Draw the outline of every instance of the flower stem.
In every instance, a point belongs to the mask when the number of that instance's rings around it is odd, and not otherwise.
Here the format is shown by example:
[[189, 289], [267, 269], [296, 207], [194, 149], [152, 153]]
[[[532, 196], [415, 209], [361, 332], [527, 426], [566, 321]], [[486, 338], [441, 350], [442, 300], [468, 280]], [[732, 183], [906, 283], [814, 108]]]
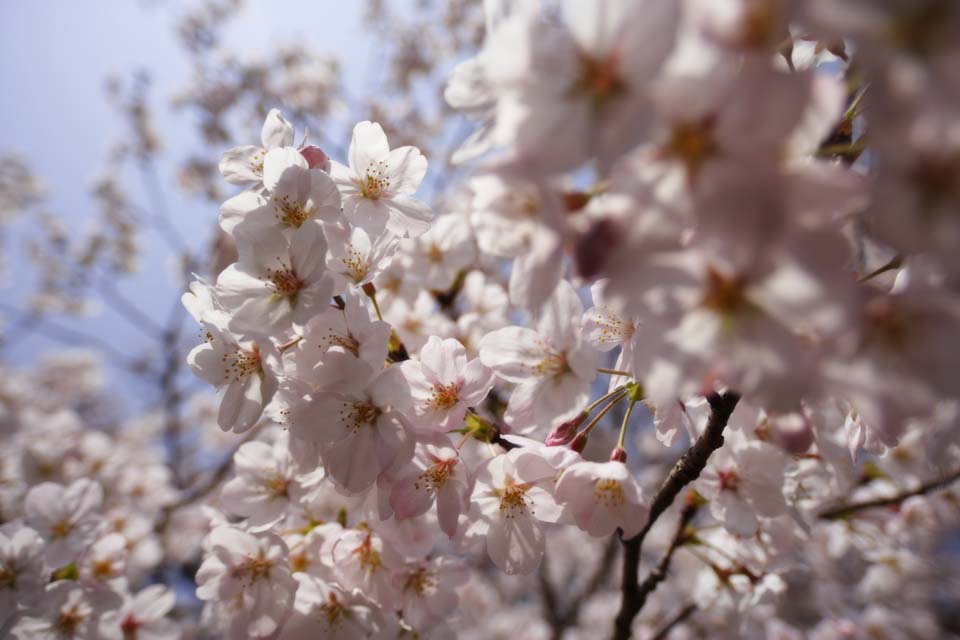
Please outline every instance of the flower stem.
[[628, 372], [612, 369], [597, 367], [597, 372], [612, 375], [621, 376], [629, 378], [634, 378], [632, 374]]
[[600, 420], [617, 404], [626, 397], [626, 394], [622, 394], [614, 397], [590, 422], [579, 435], [587, 435]]
[[638, 399], [635, 394], [630, 394], [631, 396], [630, 402], [624, 416], [621, 427], [617, 447], [619, 449], [625, 449], [625, 437], [628, 423], [632, 414], [633, 409]]
[[584, 413], [588, 414], [593, 412], [597, 407], [607, 400], [626, 392], [626, 385], [618, 387], [597, 399], [586, 408], [584, 409]]
[[383, 321], [382, 315], [377, 300], [376, 295], [376, 291], [371, 283], [370, 286], [364, 285], [363, 290], [364, 292], [371, 301], [375, 310], [378, 320]]

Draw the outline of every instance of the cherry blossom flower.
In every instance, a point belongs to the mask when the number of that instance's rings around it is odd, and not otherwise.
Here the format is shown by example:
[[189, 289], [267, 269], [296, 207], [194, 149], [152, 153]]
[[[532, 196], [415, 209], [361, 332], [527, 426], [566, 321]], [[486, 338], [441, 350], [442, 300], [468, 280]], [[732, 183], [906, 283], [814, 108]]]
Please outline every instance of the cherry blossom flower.
[[46, 580], [44, 573], [43, 552], [43, 542], [35, 530], [25, 526], [8, 523], [0, 527], [0, 576], [4, 576], [0, 583], [0, 611], [11, 612], [17, 610], [18, 606], [28, 606], [36, 603], [43, 592]]
[[456, 532], [460, 515], [466, 511], [470, 503], [470, 480], [459, 452], [448, 446], [426, 443], [418, 444], [411, 469], [402, 473], [393, 483], [389, 499], [396, 517], [401, 519], [419, 516], [426, 512], [435, 501], [437, 508], [437, 516], [441, 529], [452, 539]]
[[408, 146], [390, 149], [387, 138], [379, 124], [365, 121], [355, 125], [349, 151], [349, 167], [333, 161], [331, 173], [343, 197], [344, 214], [351, 223], [362, 227], [373, 236], [379, 236], [385, 228], [398, 237], [417, 237], [428, 228], [432, 215], [428, 206], [412, 197], [427, 171], [427, 162], [418, 149]]
[[475, 406], [482, 401], [493, 385], [493, 373], [483, 365], [479, 359], [468, 360], [465, 348], [456, 339], [439, 339], [432, 335], [421, 349], [417, 360], [409, 360], [401, 364], [401, 370], [409, 386], [413, 405], [412, 419], [417, 426], [433, 429], [452, 430], [461, 424], [469, 407]]
[[478, 471], [472, 498], [472, 505], [479, 517], [471, 523], [468, 535], [486, 536], [486, 549], [492, 561], [506, 574], [527, 574], [537, 569], [544, 552], [544, 534], [539, 522], [556, 522], [562, 512], [550, 492], [543, 485], [552, 483], [556, 471], [539, 453], [517, 449], [492, 459]]
[[151, 585], [136, 593], [126, 597], [124, 603], [119, 609], [107, 613], [100, 619], [99, 634], [106, 640], [127, 640], [131, 637], [153, 640], [175, 640], [179, 635], [179, 630], [174, 620], [166, 617], [174, 607], [176, 599], [175, 594], [164, 585]]
[[596, 376], [596, 352], [582, 339], [579, 323], [584, 309], [572, 285], [563, 281], [557, 289], [539, 317], [536, 329], [511, 326], [489, 333], [480, 344], [480, 360], [501, 378], [517, 384], [511, 396], [505, 418], [520, 434], [548, 430], [555, 423], [573, 418], [587, 402], [589, 385]]
[[288, 550], [282, 540], [274, 534], [266, 533], [256, 536], [230, 526], [220, 526], [211, 531], [205, 543], [209, 553], [197, 573], [197, 597], [202, 600], [213, 601], [227, 608], [229, 615], [228, 638], [264, 638], [275, 636], [285, 622], [293, 605], [298, 583], [291, 575], [288, 562]]
[[643, 503], [642, 491], [625, 464], [617, 461], [599, 463], [582, 461], [565, 468], [556, 485], [555, 494], [557, 502], [566, 506], [570, 511], [577, 525], [595, 537], [609, 536], [618, 528], [622, 529], [624, 539], [628, 539], [637, 534], [645, 523], [647, 511]]
[[277, 109], [271, 109], [268, 113], [261, 131], [261, 147], [249, 145], [234, 148], [224, 153], [219, 166], [221, 173], [228, 182], [235, 184], [243, 184], [258, 183], [263, 180], [264, 170], [264, 161], [268, 151], [292, 146], [294, 142], [294, 129]]
[[103, 500], [103, 491], [99, 483], [86, 479], [79, 479], [67, 486], [51, 483], [42, 483], [32, 488], [25, 498], [24, 508], [27, 525], [36, 531], [45, 542], [45, 557], [48, 564], [57, 568], [72, 561], [78, 553], [93, 543], [101, 524], [97, 512]]

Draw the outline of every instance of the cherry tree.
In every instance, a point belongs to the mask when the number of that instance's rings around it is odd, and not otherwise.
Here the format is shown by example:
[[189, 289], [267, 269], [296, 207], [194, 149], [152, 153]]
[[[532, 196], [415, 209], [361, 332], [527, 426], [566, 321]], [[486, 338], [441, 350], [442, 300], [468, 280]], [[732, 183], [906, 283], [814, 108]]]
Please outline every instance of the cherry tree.
[[[2, 630], [17, 638], [696, 638], [930, 638], [959, 636], [956, 539], [960, 521], [960, 349], [956, 241], [960, 236], [960, 98], [954, 69], [960, 58], [960, 8], [946, 0], [581, 0], [466, 3], [452, 0], [402, 12], [372, 2], [369, 21], [391, 35], [389, 88], [418, 105], [417, 82], [431, 83], [445, 103], [433, 107], [359, 104], [296, 56], [263, 68], [266, 78], [310, 77], [327, 91], [303, 92], [235, 86], [257, 96], [258, 135], [235, 141], [202, 84], [181, 100], [206, 113], [205, 142], [220, 158], [187, 162], [211, 202], [207, 209], [218, 239], [211, 256], [184, 255], [179, 301], [200, 337], [186, 349], [178, 329], [157, 332], [169, 358], [159, 371], [141, 365], [160, 387], [163, 408], [106, 429], [91, 408], [111, 401], [101, 382], [82, 386], [99, 365], [88, 356], [59, 357], [0, 376], [0, 602]], [[39, 192], [12, 160], [4, 174], [0, 213], [28, 208]], [[213, 391], [183, 408], [179, 372], [186, 367]], [[230, 4], [210, 2], [192, 18], [215, 35]], [[136, 112], [141, 169], [152, 162], [143, 110]], [[78, 290], [51, 284], [47, 295], [68, 307]], [[186, 40], [200, 65], [212, 54], [202, 40]], [[132, 323], [143, 319], [106, 289]]]

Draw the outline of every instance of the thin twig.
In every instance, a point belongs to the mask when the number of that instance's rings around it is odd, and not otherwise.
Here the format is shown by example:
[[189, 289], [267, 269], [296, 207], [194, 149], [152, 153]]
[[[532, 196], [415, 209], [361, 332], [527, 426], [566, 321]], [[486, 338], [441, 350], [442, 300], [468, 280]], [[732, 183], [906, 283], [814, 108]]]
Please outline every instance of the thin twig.
[[651, 505], [649, 518], [643, 529], [632, 539], [624, 540], [624, 555], [621, 586], [622, 596], [621, 607], [616, 619], [613, 636], [614, 640], [625, 640], [629, 638], [632, 623], [645, 601], [646, 595], [642, 594], [638, 576], [640, 558], [643, 539], [657, 520], [671, 505], [676, 497], [685, 486], [697, 478], [704, 469], [711, 454], [724, 444], [723, 431], [740, 398], [739, 394], [729, 391], [722, 394], [712, 393], [707, 398], [711, 411], [705, 430], [673, 468], [661, 486]]
[[960, 468], [944, 477], [926, 483], [915, 489], [903, 492], [893, 496], [884, 498], [879, 498], [832, 507], [821, 512], [818, 517], [822, 519], [834, 519], [848, 517], [857, 512], [874, 508], [894, 506], [911, 497], [926, 494], [946, 487], [956, 481], [960, 480]]
[[675, 616], [659, 631], [653, 636], [652, 640], [666, 640], [671, 630], [692, 615], [697, 609], [696, 605], [690, 604], [684, 608]]

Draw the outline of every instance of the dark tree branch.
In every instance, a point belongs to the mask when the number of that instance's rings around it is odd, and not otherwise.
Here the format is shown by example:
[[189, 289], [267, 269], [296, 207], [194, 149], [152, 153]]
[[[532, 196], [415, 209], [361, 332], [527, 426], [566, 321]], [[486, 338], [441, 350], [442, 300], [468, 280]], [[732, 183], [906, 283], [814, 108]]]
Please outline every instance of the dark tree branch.
[[[711, 454], [724, 444], [723, 432], [740, 398], [739, 394], [729, 391], [722, 394], [712, 393], [707, 398], [711, 411], [705, 430], [697, 440], [675, 465], [661, 486], [651, 505], [648, 521], [641, 531], [633, 538], [624, 541], [624, 556], [621, 587], [622, 595], [621, 607], [616, 619], [613, 640], [627, 640], [630, 636], [632, 622], [645, 603], [646, 597], [662, 578], [655, 580], [645, 593], [638, 577], [642, 542], [653, 525], [670, 506], [683, 488], [698, 477], [705, 467]], [[649, 577], [644, 581], [645, 585], [650, 581]], [[665, 559], [669, 564], [669, 554]]]
[[654, 635], [652, 640], [666, 640], [671, 630], [691, 616], [697, 609], [696, 605], [690, 604], [684, 608], [675, 616], [659, 631]]
[[819, 515], [820, 519], [834, 519], [848, 517], [860, 511], [876, 508], [894, 506], [911, 497], [926, 494], [946, 487], [956, 481], [960, 480], [960, 468], [946, 476], [926, 483], [915, 489], [903, 492], [887, 498], [879, 498], [837, 506], [822, 511]]

